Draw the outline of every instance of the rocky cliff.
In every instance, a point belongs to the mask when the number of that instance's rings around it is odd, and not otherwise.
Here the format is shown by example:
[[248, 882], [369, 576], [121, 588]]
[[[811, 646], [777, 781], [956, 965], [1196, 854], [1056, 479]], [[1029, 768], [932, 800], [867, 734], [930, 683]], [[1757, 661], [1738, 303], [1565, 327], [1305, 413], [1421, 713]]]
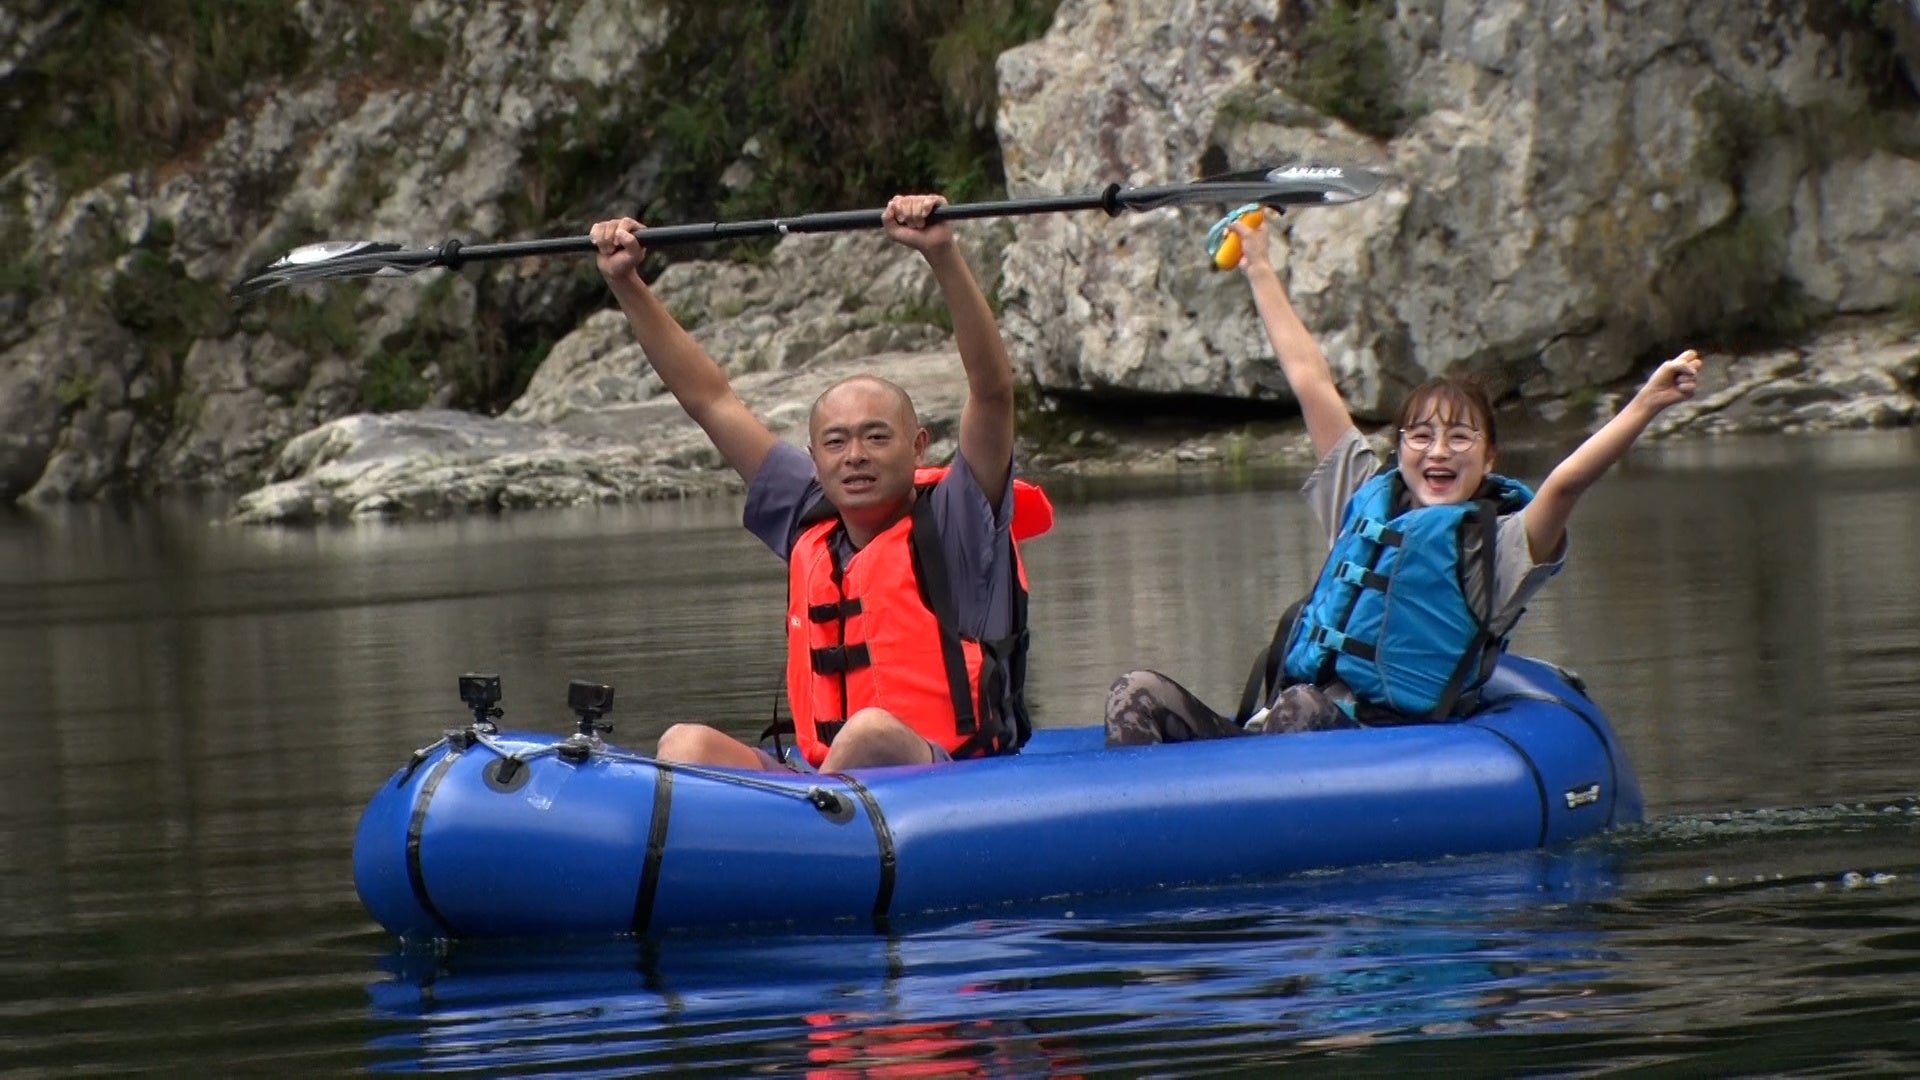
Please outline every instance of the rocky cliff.
[[[1011, 188], [1043, 192], [1115, 172], [1136, 179], [1232, 169], [1303, 158], [1356, 162], [1393, 175], [1391, 189], [1357, 207], [1294, 214], [1286, 231], [1290, 293], [1327, 348], [1355, 409], [1381, 417], [1407, 387], [1437, 372], [1478, 369], [1528, 398], [1568, 395], [1624, 377], [1657, 349], [1734, 330], [1788, 335], [1841, 315], [1912, 308], [1920, 294], [1920, 142], [1911, 90], [1869, 77], [1881, 40], [1801, 4], [1441, 0], [1359, 5], [1337, 34], [1302, 17], [1300, 6], [1252, 0], [1189, 0], [1159, 7], [1069, 0], [1049, 36], [1003, 56], [1000, 125]], [[1204, 271], [1199, 213], [1112, 222], [1065, 217], [1026, 224], [1006, 256], [1006, 333], [1046, 387], [1065, 390], [1129, 389], [1238, 398], [1284, 395], [1246, 311], [1243, 283]]]
[[[1388, 187], [1366, 203], [1288, 214], [1275, 258], [1359, 413], [1378, 416], [1428, 372], [1479, 370], [1525, 408], [1585, 421], [1659, 351], [1698, 341], [1718, 344], [1711, 393], [1670, 422], [1673, 431], [1913, 423], [1920, 414], [1920, 131], [1912, 73], [1920, 4], [1470, 0], [1172, 0], [1167, 5], [1065, 0], [1046, 35], [1000, 56], [997, 133], [1011, 195], [1076, 192], [1301, 159], [1353, 162], [1388, 174]], [[131, 41], [112, 43], [152, 76], [109, 101], [30, 105], [50, 51], [96, 14], [87, 4], [26, 0], [0, 15], [0, 71], [17, 124], [0, 178], [0, 236], [12, 242], [0, 279], [0, 493], [32, 499], [275, 481], [245, 504], [256, 518], [548, 503], [693, 491], [725, 478], [645, 370], [583, 259], [277, 293], [266, 303], [236, 309], [223, 290], [272, 254], [320, 236], [489, 240], [530, 235], [562, 202], [638, 208], [661, 195], [663, 141], [618, 138], [676, 26], [666, 4], [629, 1], [299, 3], [231, 91], [232, 115], [194, 123], [190, 107], [229, 56], [203, 49], [199, 76]], [[970, 257], [995, 291], [1016, 363], [1043, 396], [1090, 407], [1193, 409], [1196, 402], [1287, 404], [1239, 276], [1207, 271], [1200, 239], [1217, 210], [1116, 217], [1084, 213], [965, 228]], [[929, 283], [913, 261], [874, 237], [794, 237], [752, 263], [678, 263], [659, 286], [762, 408], [786, 417], [836, 374], [880, 363], [913, 382], [936, 426], [951, 422], [953, 366]], [[70, 148], [103, 116], [163, 148], [120, 169]], [[544, 358], [526, 393], [504, 416], [368, 411], [480, 401]], [[758, 158], [746, 142], [721, 151], [750, 173]]]

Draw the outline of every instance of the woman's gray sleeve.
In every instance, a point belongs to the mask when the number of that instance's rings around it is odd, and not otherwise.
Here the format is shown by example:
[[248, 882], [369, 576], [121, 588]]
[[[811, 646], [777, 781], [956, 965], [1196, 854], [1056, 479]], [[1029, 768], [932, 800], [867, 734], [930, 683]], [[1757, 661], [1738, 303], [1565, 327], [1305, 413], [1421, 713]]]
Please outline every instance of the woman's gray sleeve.
[[1545, 583], [1563, 568], [1569, 543], [1564, 537], [1555, 558], [1543, 563], [1534, 561], [1526, 531], [1526, 510], [1501, 516], [1497, 526], [1495, 560], [1495, 613], [1491, 626], [1497, 634], [1504, 634], [1511, 630], [1526, 606]]
[[1302, 493], [1326, 534], [1329, 551], [1337, 537], [1346, 504], [1360, 487], [1377, 472], [1380, 466], [1379, 458], [1369, 443], [1356, 427], [1350, 427], [1319, 462], [1302, 486]]

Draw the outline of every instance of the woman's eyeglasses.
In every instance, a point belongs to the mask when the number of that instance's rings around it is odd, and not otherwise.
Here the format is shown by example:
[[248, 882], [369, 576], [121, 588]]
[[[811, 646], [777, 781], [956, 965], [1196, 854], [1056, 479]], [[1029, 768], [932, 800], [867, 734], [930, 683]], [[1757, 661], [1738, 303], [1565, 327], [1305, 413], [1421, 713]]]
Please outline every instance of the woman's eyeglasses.
[[[1433, 429], [1426, 427], [1417, 427], [1413, 429], [1401, 429], [1399, 433], [1400, 442], [1403, 447], [1417, 453], [1429, 452], [1441, 437]], [[1449, 428], [1444, 435], [1444, 442], [1449, 452], [1460, 454], [1470, 451], [1481, 439], [1483, 433], [1469, 428]]]

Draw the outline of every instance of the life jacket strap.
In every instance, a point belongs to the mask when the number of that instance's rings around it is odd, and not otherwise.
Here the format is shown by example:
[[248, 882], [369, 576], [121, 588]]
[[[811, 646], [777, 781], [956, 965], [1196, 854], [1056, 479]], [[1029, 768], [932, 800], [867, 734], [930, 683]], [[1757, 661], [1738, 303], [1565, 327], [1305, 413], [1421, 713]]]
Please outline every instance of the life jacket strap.
[[831, 746], [840, 731], [844, 728], [847, 721], [843, 719], [828, 721], [816, 720], [814, 725], [816, 737], [822, 744]]
[[1377, 650], [1373, 645], [1354, 639], [1339, 631], [1323, 626], [1314, 626], [1308, 633], [1308, 638], [1313, 644], [1325, 646], [1355, 657], [1361, 660], [1371, 662], [1377, 658]]
[[857, 597], [833, 603], [810, 605], [807, 610], [809, 621], [816, 623], [824, 623], [840, 621], [862, 612], [862, 599]]
[[1359, 564], [1343, 560], [1336, 569], [1336, 576], [1342, 581], [1378, 591], [1384, 591], [1390, 586], [1390, 578]]
[[1355, 527], [1358, 534], [1371, 541], [1388, 546], [1399, 546], [1404, 540], [1404, 534], [1398, 530], [1388, 527], [1384, 522], [1370, 518], [1362, 518]]
[[[1450, 676], [1437, 701], [1432, 717], [1463, 716], [1478, 708], [1480, 689], [1484, 686], [1506, 645], [1505, 637], [1494, 634], [1490, 625], [1494, 612], [1474, 610], [1479, 629]], [[1491, 499], [1477, 500], [1477, 515], [1471, 523], [1479, 532], [1478, 552], [1482, 567], [1481, 578], [1490, 591], [1496, 569], [1497, 527], [1501, 506]], [[1490, 607], [1491, 596], [1481, 601]]]
[[929, 500], [924, 496], [916, 499], [910, 513], [910, 552], [916, 581], [920, 586], [923, 602], [933, 614], [938, 625], [942, 660], [958, 735], [971, 736], [981, 731], [982, 726], [976, 712], [958, 625], [958, 608]]
[[811, 665], [814, 673], [824, 675], [844, 674], [871, 665], [870, 651], [865, 643], [850, 646], [834, 646], [811, 649]]

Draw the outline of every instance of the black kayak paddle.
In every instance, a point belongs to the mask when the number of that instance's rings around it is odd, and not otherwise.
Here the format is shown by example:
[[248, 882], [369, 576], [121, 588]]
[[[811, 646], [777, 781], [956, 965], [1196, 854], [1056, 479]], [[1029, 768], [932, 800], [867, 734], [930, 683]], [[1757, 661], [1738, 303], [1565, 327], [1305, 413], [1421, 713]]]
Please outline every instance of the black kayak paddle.
[[[1256, 203], [1280, 209], [1348, 203], [1369, 197], [1381, 186], [1382, 177], [1370, 171], [1340, 165], [1298, 164], [1227, 174], [1172, 185], [1125, 187], [1115, 183], [1096, 193], [940, 206], [929, 215], [929, 221], [949, 221], [1100, 209], [1111, 216], [1183, 205]], [[328, 241], [297, 247], [233, 287], [233, 297], [251, 298], [279, 286], [350, 277], [399, 277], [434, 268], [456, 269], [467, 263], [553, 255], [594, 253], [590, 236], [467, 245], [456, 239], [425, 249], [403, 249], [399, 244], [366, 240]], [[883, 228], [881, 209], [816, 213], [796, 217], [650, 227], [644, 231], [643, 244], [650, 248], [800, 233], [824, 233]]]

